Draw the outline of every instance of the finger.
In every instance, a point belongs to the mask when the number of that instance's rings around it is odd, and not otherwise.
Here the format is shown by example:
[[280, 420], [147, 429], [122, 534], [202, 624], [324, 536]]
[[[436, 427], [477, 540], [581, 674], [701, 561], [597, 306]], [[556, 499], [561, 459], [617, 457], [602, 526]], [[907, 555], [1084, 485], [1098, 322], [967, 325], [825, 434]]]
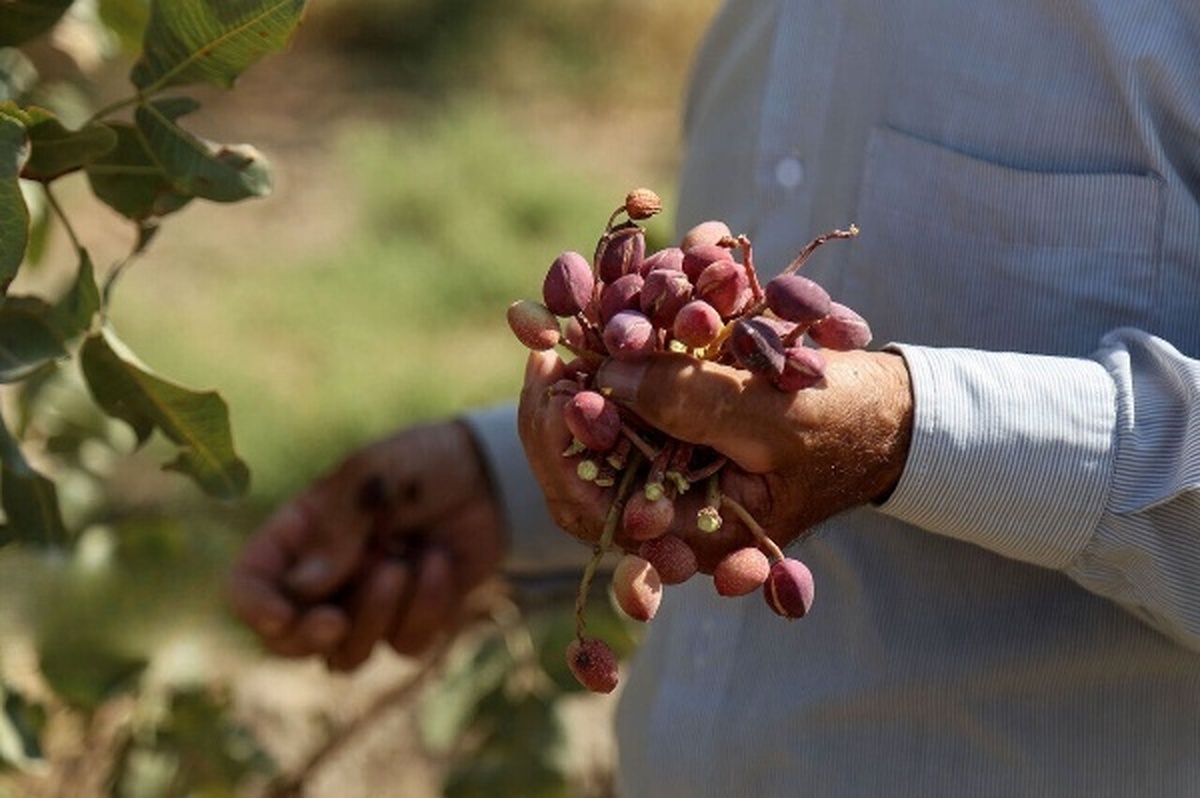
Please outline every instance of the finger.
[[540, 425], [540, 421], [550, 398], [549, 388], [563, 374], [563, 363], [553, 351], [540, 352], [535, 351], [530, 353], [527, 359], [518, 407], [518, 425], [520, 434], [523, 440], [531, 439]]
[[452, 628], [457, 607], [457, 594], [453, 579], [451, 558], [446, 551], [436, 547], [430, 549], [420, 562], [412, 597], [388, 636], [389, 644], [400, 654], [410, 656], [418, 654], [423, 651], [442, 634]]
[[290, 657], [305, 657], [315, 655], [324, 655], [336, 648], [344, 638], [349, 629], [349, 621], [344, 611], [336, 606], [324, 604], [315, 606], [306, 611], [284, 634], [263, 638], [264, 645], [270, 650], [278, 655]]
[[232, 567], [227, 584], [227, 598], [234, 613], [260, 635], [277, 636], [296, 619], [296, 609], [286, 589], [286, 576], [307, 534], [307, 522], [293, 506], [287, 505], [274, 514], [245, 545]]
[[350, 620], [351, 625], [337, 649], [327, 656], [327, 663], [331, 669], [346, 671], [356, 668], [368, 659], [375, 647], [385, 636], [401, 603], [401, 598], [411, 577], [410, 570], [401, 564], [389, 561], [382, 561], [364, 577], [360, 588], [353, 598]]
[[791, 398], [762, 380], [737, 369], [679, 354], [664, 353], [635, 361], [607, 360], [597, 372], [596, 383], [600, 389], [650, 423], [673, 437], [696, 444], [710, 446], [752, 471], [764, 469], [779, 454], [775, 450], [787, 442], [780, 434], [776, 421], [786, 417]]
[[[226, 588], [227, 596], [235, 614], [255, 628], [269, 616], [287, 616], [288, 603], [280, 592], [275, 587], [287, 567], [287, 556], [277, 535], [268, 533], [265, 528], [250, 538], [232, 565]], [[291, 621], [290, 617], [283, 617], [283, 624]]]
[[598, 539], [610, 490], [592, 482], [581, 480], [577, 474], [578, 459], [562, 456], [573, 438], [564, 420], [563, 406], [567, 400], [566, 395], [551, 392], [550, 388], [562, 378], [566, 366], [553, 352], [534, 352], [528, 357], [518, 416], [519, 434], [530, 467], [543, 491], [548, 510], [557, 525], [584, 540], [594, 541]]
[[228, 602], [235, 615], [261, 637], [272, 637], [280, 635], [295, 619], [295, 608], [285, 595], [275, 587], [275, 583], [248, 572], [236, 570], [229, 577], [227, 592]]
[[298, 541], [293, 545], [292, 561], [284, 577], [284, 584], [291, 593], [306, 600], [323, 599], [342, 588], [355, 573], [376, 518], [373, 512], [340, 509], [335, 504], [337, 497], [310, 492], [299, 497], [281, 511], [279, 524], [293, 524]]

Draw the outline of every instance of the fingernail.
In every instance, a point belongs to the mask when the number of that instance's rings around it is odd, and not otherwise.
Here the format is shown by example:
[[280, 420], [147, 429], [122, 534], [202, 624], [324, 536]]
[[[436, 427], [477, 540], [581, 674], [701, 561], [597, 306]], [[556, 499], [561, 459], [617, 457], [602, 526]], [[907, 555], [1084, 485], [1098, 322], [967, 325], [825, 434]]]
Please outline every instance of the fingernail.
[[602, 364], [596, 375], [596, 384], [601, 392], [618, 402], [629, 403], [636, 401], [640, 385], [646, 369], [645, 361], [623, 361], [611, 358]]

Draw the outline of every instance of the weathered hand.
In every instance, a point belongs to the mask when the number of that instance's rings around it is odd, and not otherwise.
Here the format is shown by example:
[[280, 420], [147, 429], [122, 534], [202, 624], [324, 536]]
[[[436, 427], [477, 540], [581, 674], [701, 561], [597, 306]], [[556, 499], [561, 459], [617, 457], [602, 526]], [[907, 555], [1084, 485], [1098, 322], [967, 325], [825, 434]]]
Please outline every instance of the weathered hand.
[[[653, 355], [635, 363], [609, 360], [597, 374], [597, 386], [650, 424], [676, 438], [716, 449], [732, 461], [721, 472], [721, 490], [747, 508], [777, 543], [786, 544], [818, 522], [838, 512], [885, 496], [897, 482], [906, 457], [911, 425], [912, 403], [907, 371], [901, 356], [885, 352], [826, 352], [827, 372], [821, 385], [797, 392], [782, 392], [764, 380], [742, 371], [676, 354]], [[562, 374], [563, 366], [553, 354], [535, 353], [530, 357], [520, 412], [522, 440], [556, 521], [571, 533], [590, 541], [597, 540], [612, 494], [577, 478], [572, 460], [560, 456], [571, 438], [561, 418], [563, 398], [547, 390]], [[700, 533], [694, 526], [695, 511], [704, 503], [698, 488], [677, 499], [677, 530], [698, 553], [702, 570], [710, 570], [725, 552], [749, 542], [745, 529], [735, 522], [714, 533]]]
[[402, 654], [416, 654], [454, 627], [465, 596], [495, 570], [505, 549], [500, 517], [478, 453], [466, 428], [457, 422], [448, 421], [409, 428], [354, 453], [283, 506], [253, 535], [236, 561], [229, 582], [229, 597], [234, 610], [271, 651], [287, 656], [322, 656], [333, 669], [351, 669], [365, 661], [378, 641], [385, 641]]

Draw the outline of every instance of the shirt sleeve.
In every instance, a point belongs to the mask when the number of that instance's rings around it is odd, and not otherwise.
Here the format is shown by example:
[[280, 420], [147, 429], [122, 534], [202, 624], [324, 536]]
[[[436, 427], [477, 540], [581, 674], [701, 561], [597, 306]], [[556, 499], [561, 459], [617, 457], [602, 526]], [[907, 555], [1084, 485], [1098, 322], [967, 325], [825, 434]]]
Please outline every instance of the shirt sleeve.
[[508, 537], [509, 549], [504, 568], [510, 575], [528, 577], [544, 576], [579, 570], [590, 555], [590, 548], [557, 527], [549, 514], [543, 494], [531, 471], [518, 435], [515, 405], [507, 404], [481, 409], [464, 414], [463, 420], [471, 431], [483, 456], [488, 474], [500, 504]]
[[1115, 601], [1182, 644], [1200, 651], [1200, 362], [1186, 357], [1165, 341], [1137, 330], [1121, 329], [1108, 334], [1088, 359], [894, 345], [909, 365], [914, 393], [914, 430], [907, 464], [898, 486], [880, 511], [921, 528], [985, 547], [1004, 556], [1061, 571], [1086, 589]]

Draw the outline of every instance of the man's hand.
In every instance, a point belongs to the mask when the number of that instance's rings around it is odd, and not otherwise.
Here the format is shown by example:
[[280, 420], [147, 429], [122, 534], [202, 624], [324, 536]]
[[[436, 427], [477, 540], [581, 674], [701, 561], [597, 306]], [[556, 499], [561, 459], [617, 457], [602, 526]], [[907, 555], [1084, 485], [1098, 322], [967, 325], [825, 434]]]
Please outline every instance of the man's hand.
[[[907, 369], [900, 355], [881, 352], [824, 352], [828, 365], [823, 383], [795, 393], [780, 391], [765, 380], [747, 372], [675, 354], [654, 355], [635, 363], [609, 360], [597, 374], [597, 387], [652, 425], [680, 440], [712, 447], [732, 461], [721, 472], [721, 489], [747, 508], [777, 543], [786, 544], [815, 524], [843, 510], [886, 497], [899, 479], [906, 457], [911, 428], [912, 400]], [[573, 460], [561, 456], [571, 437], [562, 420], [563, 398], [547, 390], [564, 372], [564, 366], [553, 353], [532, 353], [528, 362], [519, 416], [522, 440], [556, 522], [577, 536], [593, 542], [598, 538], [612, 494], [576, 477]], [[727, 523], [716, 533], [700, 533], [695, 526], [695, 511], [703, 504], [703, 489], [699, 486], [677, 499], [676, 530], [698, 553], [702, 570], [709, 571], [725, 552], [750, 541], [737, 523]]]
[[235, 612], [273, 652], [286, 656], [321, 656], [335, 669], [352, 669], [365, 661], [378, 641], [385, 641], [401, 654], [417, 654], [456, 625], [465, 596], [497, 569], [505, 547], [499, 511], [471, 435], [462, 424], [450, 421], [411, 428], [357, 451], [278, 510], [250, 539], [234, 566], [229, 583], [229, 597]]

